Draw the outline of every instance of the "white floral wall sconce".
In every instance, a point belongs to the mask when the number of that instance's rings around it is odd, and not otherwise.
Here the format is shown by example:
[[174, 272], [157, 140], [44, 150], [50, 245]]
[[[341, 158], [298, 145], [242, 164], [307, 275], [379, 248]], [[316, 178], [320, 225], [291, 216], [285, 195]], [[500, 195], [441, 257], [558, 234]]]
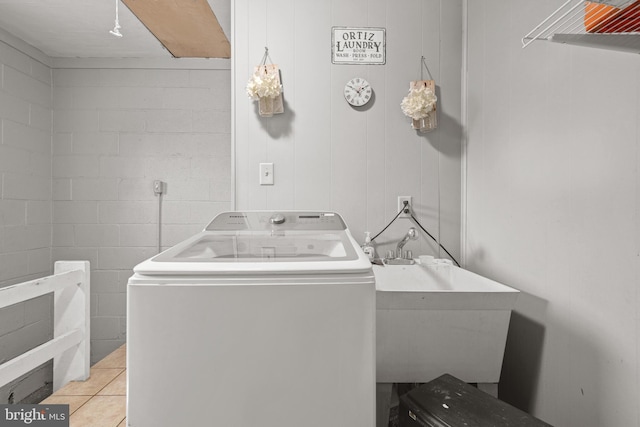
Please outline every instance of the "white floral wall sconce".
[[[401, 102], [401, 108], [403, 113], [412, 119], [411, 126], [415, 129], [423, 133], [433, 130], [437, 127], [437, 100], [435, 82], [434, 80], [424, 80], [410, 81], [409, 92]], [[421, 58], [421, 75], [422, 73], [422, 64], [428, 70], [423, 55]]]
[[262, 117], [271, 117], [275, 114], [283, 113], [284, 109], [282, 95], [282, 86], [280, 78], [280, 72], [278, 66], [272, 63], [266, 64], [267, 59], [270, 59], [267, 46], [262, 59], [261, 64], [254, 68], [254, 72], [247, 84], [246, 89], [248, 96], [259, 103], [258, 113]]

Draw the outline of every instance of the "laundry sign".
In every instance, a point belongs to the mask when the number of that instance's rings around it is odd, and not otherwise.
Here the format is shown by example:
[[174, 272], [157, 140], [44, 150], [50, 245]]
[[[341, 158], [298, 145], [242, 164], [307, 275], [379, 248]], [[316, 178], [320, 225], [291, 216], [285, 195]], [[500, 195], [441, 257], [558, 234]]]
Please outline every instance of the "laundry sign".
[[332, 63], [337, 64], [366, 64], [383, 65], [386, 61], [385, 53], [386, 43], [386, 36], [384, 28], [359, 27], [332, 27]]

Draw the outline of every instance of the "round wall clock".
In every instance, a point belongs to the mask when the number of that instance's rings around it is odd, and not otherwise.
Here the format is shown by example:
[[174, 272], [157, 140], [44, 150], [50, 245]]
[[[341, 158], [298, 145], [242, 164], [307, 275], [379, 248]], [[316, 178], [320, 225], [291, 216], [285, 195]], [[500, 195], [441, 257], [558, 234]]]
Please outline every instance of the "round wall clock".
[[364, 78], [356, 77], [347, 82], [344, 88], [344, 96], [348, 103], [354, 106], [359, 107], [364, 105], [371, 100], [372, 92], [372, 87]]

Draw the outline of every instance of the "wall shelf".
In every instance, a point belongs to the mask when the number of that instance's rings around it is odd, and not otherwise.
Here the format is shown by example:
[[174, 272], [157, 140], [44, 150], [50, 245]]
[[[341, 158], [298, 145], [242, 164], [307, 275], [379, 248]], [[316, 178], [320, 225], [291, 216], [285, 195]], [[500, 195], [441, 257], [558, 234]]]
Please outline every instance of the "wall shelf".
[[640, 0], [568, 0], [554, 12], [526, 35], [522, 39], [523, 48], [538, 40], [544, 40], [554, 42], [635, 53], [640, 53]]

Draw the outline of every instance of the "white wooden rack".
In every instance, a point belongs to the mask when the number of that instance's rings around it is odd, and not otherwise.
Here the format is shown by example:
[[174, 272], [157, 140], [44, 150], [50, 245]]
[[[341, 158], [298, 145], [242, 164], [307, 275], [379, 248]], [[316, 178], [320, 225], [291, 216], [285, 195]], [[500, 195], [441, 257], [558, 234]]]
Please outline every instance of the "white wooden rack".
[[0, 288], [0, 309], [53, 292], [54, 296], [54, 322], [52, 339], [0, 365], [0, 388], [53, 358], [53, 391], [57, 390], [70, 381], [88, 379], [90, 372], [90, 270], [88, 261], [57, 261], [54, 267], [54, 275], [10, 286]]
[[541, 40], [635, 53], [640, 53], [640, 0], [567, 0], [559, 8], [521, 39], [523, 48], [529, 46], [532, 42]]

